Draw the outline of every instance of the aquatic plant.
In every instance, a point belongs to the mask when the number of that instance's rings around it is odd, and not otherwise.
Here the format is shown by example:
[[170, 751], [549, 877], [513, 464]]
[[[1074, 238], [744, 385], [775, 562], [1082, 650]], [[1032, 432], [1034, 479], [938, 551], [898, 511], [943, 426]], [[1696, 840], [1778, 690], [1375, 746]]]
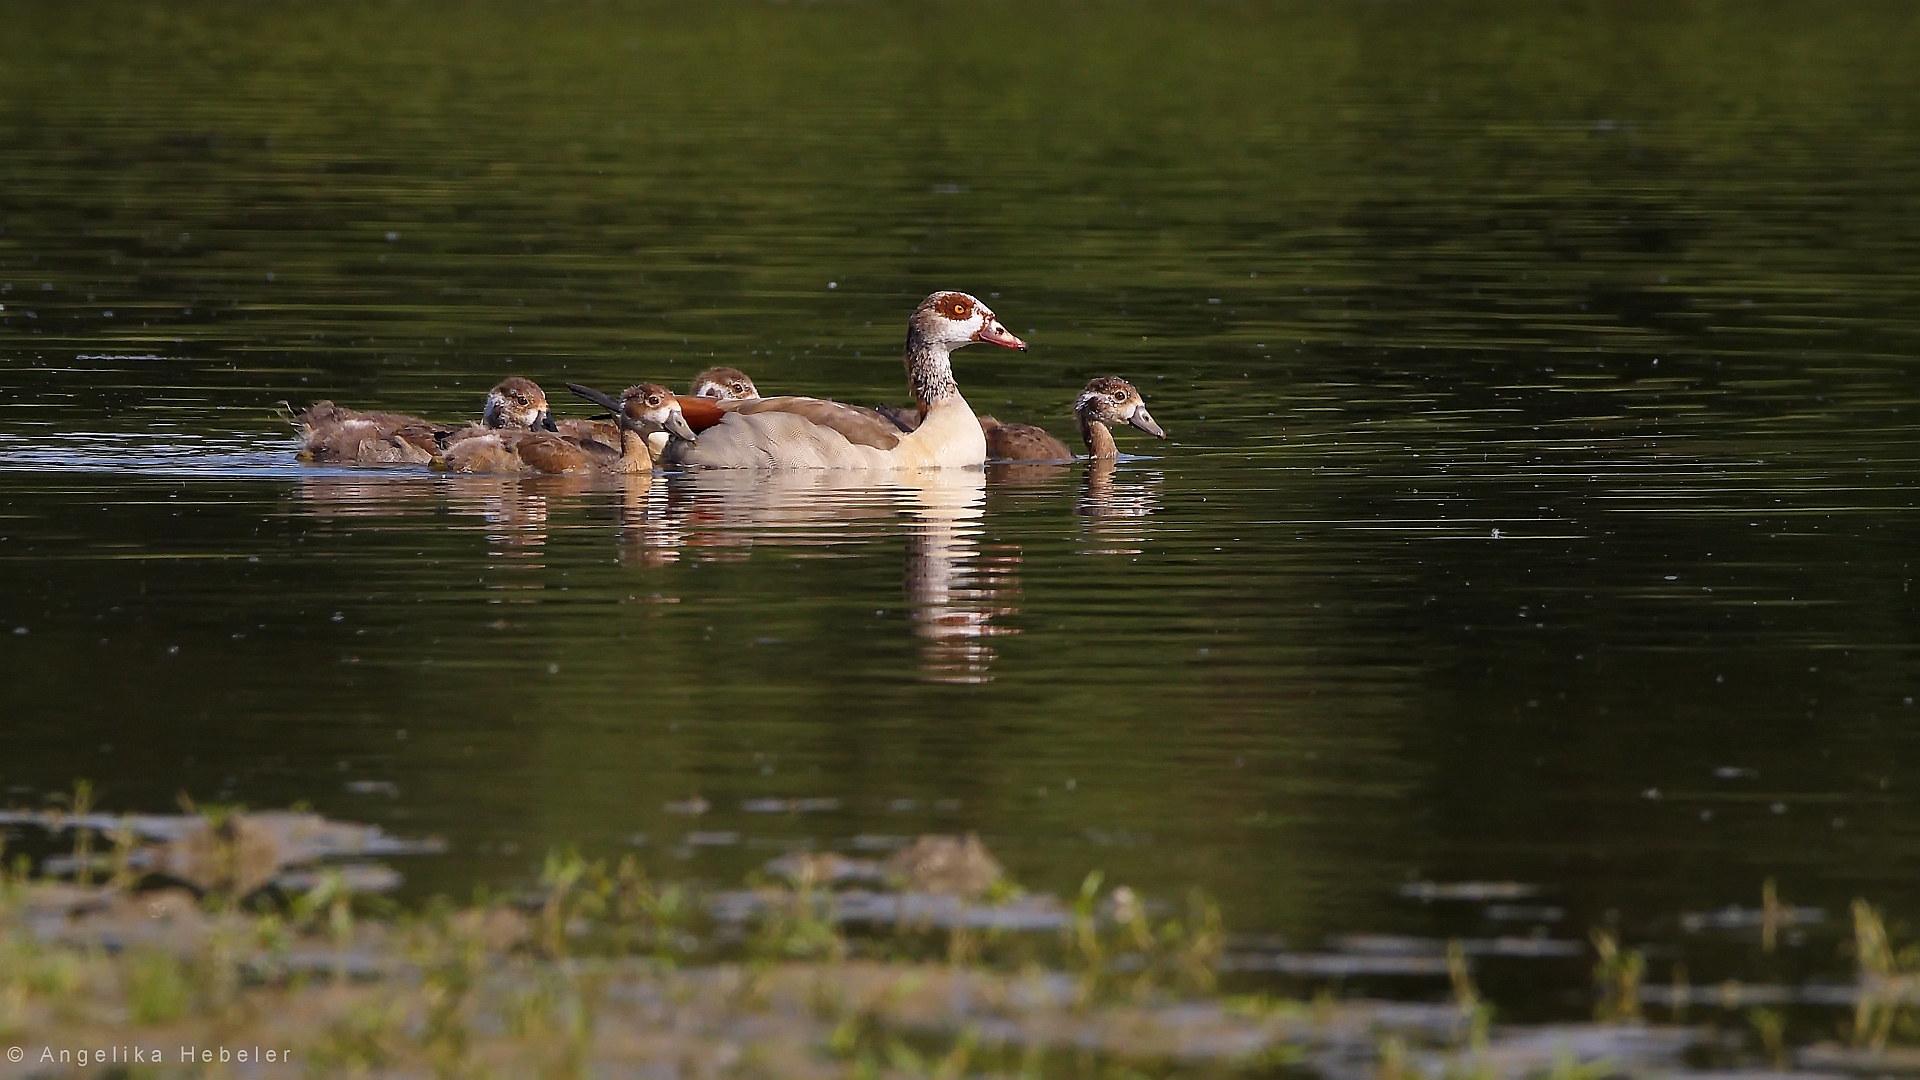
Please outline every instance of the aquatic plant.
[[1646, 967], [1645, 954], [1639, 950], [1622, 950], [1614, 932], [1596, 927], [1589, 936], [1598, 955], [1593, 974], [1597, 995], [1594, 1013], [1596, 1020], [1607, 1022], [1638, 1020], [1641, 1016], [1641, 989]]
[[1854, 954], [1859, 971], [1859, 988], [1851, 1029], [1853, 1044], [1877, 1050], [1884, 1049], [1895, 1034], [1907, 1039], [1920, 1038], [1920, 944], [1909, 944], [1895, 950], [1881, 912], [1864, 899], [1855, 899], [1852, 904]]
[[1766, 1008], [1755, 1008], [1748, 1011], [1747, 1018], [1757, 1037], [1770, 1065], [1777, 1071], [1785, 1072], [1789, 1066], [1789, 1057], [1785, 1041], [1786, 1017], [1777, 1010]]
[[1473, 979], [1463, 944], [1458, 938], [1448, 941], [1447, 958], [1449, 980], [1456, 1005], [1468, 1022], [1468, 1045], [1476, 1053], [1485, 1052], [1488, 1042], [1488, 1033], [1493, 1011], [1491, 1006], [1482, 997]]

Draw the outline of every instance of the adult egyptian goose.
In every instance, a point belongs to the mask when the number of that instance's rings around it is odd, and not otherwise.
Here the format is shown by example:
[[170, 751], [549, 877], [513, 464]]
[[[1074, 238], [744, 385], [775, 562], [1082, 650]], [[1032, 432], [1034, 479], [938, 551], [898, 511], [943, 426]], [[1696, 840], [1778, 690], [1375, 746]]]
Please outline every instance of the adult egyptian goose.
[[[1116, 375], [1092, 379], [1074, 402], [1073, 411], [1091, 459], [1112, 459], [1119, 453], [1108, 425], [1126, 423], [1161, 439], [1167, 436], [1151, 416], [1135, 386]], [[986, 439], [990, 461], [1072, 461], [1074, 456], [1065, 443], [1035, 425], [1001, 423], [991, 416], [979, 417]]]
[[677, 398], [663, 385], [644, 384], [626, 389], [618, 401], [598, 392], [571, 384], [569, 388], [610, 409], [620, 430], [621, 449], [616, 453], [599, 443], [583, 441], [546, 431], [496, 430], [450, 442], [443, 455], [448, 471], [467, 473], [532, 473], [555, 474], [600, 473], [648, 473], [655, 462], [647, 437], [662, 430], [692, 441], [696, 435], [683, 419]]
[[953, 378], [950, 353], [973, 342], [984, 342], [1025, 351], [1025, 343], [1005, 329], [992, 311], [977, 298], [961, 292], [936, 292], [925, 299], [910, 316], [904, 360], [922, 420], [913, 432], [905, 432], [874, 411], [816, 398], [780, 397], [716, 403], [725, 415], [695, 443], [669, 442], [666, 459], [684, 464], [724, 468], [904, 469], [978, 466], [986, 460], [985, 440], [978, 423]]
[[320, 401], [292, 418], [302, 439], [301, 461], [328, 462], [429, 464], [439, 458], [444, 443], [471, 431], [553, 429], [544, 392], [531, 380], [511, 376], [491, 389], [483, 408], [482, 423], [459, 430], [401, 414], [344, 409], [329, 401]]

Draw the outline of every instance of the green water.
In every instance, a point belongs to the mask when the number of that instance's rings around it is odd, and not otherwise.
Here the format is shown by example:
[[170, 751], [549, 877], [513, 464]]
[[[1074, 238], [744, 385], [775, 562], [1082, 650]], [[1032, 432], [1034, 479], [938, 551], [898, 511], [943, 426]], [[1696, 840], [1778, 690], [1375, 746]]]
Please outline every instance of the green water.
[[[1068, 891], [1093, 867], [1163, 897], [1200, 884], [1221, 899], [1229, 925], [1311, 948], [1350, 933], [1584, 936], [1607, 922], [1705, 982], [1747, 969], [1758, 942], [1684, 932], [1683, 914], [1757, 902], [1762, 879], [1838, 918], [1856, 893], [1901, 909], [1920, 883], [1915, 420], [1920, 403], [1920, 15], [1911, 4], [480, 4], [17, 4], [0, 10], [0, 655], [5, 799], [29, 805], [88, 776], [112, 808], [170, 809], [176, 797], [288, 805], [448, 838], [451, 853], [404, 867], [417, 893], [523, 880], [551, 844], [638, 851], [661, 873], [729, 883], [789, 846], [855, 849], [926, 831], [978, 830], [1030, 887]], [[505, 373], [606, 388], [734, 363], [770, 391], [901, 402], [904, 316], [932, 288], [980, 294], [1033, 349], [959, 352], [956, 374], [977, 410], [1069, 431], [1072, 395], [1093, 374], [1132, 378], [1172, 439], [1123, 434], [1118, 469], [907, 478], [663, 474], [650, 486], [301, 467], [274, 403], [317, 400], [459, 418]], [[1510, 1013], [1580, 1012], [1590, 957], [1491, 966], [1488, 981]], [[1414, 881], [1529, 883], [1545, 913], [1408, 899]], [[1431, 996], [1445, 981], [1413, 979], [1386, 991]], [[1845, 968], [1823, 944], [1808, 969]]]

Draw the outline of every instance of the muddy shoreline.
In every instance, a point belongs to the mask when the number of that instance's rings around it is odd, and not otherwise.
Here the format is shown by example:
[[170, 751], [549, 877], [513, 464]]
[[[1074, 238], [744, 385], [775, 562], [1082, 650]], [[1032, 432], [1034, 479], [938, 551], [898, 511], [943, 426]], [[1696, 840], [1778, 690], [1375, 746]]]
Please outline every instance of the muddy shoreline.
[[[1093, 874], [1073, 898], [1029, 893], [1010, 881], [977, 836], [924, 836], [884, 860], [811, 853], [782, 856], [737, 890], [653, 881], [631, 855], [615, 863], [555, 852], [523, 890], [406, 910], [354, 886], [392, 881], [372, 869], [438, 850], [433, 839], [407, 839], [308, 813], [224, 811], [122, 818], [92, 813], [8, 811], [0, 824], [71, 845], [64, 855], [14, 859], [0, 890], [0, 1039], [21, 1058], [0, 1063], [0, 1076], [65, 1076], [100, 1066], [130, 1076], [1157, 1076], [1258, 1076], [1300, 1071], [1333, 1079], [1466, 1075], [1493, 1077], [1718, 1074], [1785, 1068], [1830, 1075], [1909, 1071], [1920, 1013], [1919, 950], [1897, 948], [1871, 905], [1855, 905], [1855, 981], [1804, 985], [1648, 986], [1645, 956], [1598, 932], [1583, 948], [1595, 964], [1594, 1023], [1507, 1024], [1474, 983], [1475, 958], [1518, 950], [1525, 942], [1347, 941], [1315, 953], [1266, 948], [1229, 934], [1206, 897], [1149, 898]], [[1446, 975], [1448, 992], [1428, 1000], [1389, 1000], [1356, 992], [1354, 978], [1408, 967]], [[1723, 912], [1720, 921], [1770, 934], [1817, 915], [1774, 902], [1751, 921]], [[1821, 1016], [1835, 1035], [1789, 1040]]]

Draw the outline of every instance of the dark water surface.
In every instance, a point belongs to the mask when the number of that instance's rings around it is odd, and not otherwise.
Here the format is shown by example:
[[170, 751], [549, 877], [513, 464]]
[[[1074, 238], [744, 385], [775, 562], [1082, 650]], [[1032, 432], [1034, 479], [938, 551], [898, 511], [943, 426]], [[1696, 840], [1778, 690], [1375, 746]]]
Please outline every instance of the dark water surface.
[[[1699, 933], [1686, 914], [1757, 903], [1763, 878], [1840, 922], [1854, 894], [1920, 915], [1920, 611], [1913, 591], [1920, 400], [1920, 18], [1912, 4], [726, 5], [513, 4], [19, 5], [0, 8], [0, 650], [5, 800], [28, 805], [89, 776], [112, 808], [170, 809], [177, 793], [262, 806], [292, 803], [450, 840], [451, 854], [407, 866], [420, 892], [522, 880], [550, 845], [639, 850], [659, 872], [730, 883], [784, 848], [885, 846], [888, 837], [976, 828], [1029, 886], [1068, 891], [1093, 867], [1162, 896], [1203, 885], [1235, 926], [1310, 947], [1353, 933], [1584, 936], [1605, 923], [1707, 982], [1748, 968], [1757, 938]], [[459, 418], [505, 373], [617, 387], [730, 362], [770, 390], [900, 402], [903, 318], [922, 294], [947, 286], [987, 297], [1032, 352], [962, 351], [956, 373], [977, 410], [1069, 429], [1068, 402], [1090, 375], [1120, 373], [1140, 385], [1170, 442], [1123, 434], [1120, 464], [936, 477], [662, 475], [649, 484], [301, 467], [274, 404], [318, 399]], [[1590, 955], [1488, 973], [1504, 1009], [1580, 1012]], [[1522, 882], [1471, 903], [1433, 898], [1418, 882]], [[1847, 963], [1822, 943], [1803, 963], [1837, 972]]]

